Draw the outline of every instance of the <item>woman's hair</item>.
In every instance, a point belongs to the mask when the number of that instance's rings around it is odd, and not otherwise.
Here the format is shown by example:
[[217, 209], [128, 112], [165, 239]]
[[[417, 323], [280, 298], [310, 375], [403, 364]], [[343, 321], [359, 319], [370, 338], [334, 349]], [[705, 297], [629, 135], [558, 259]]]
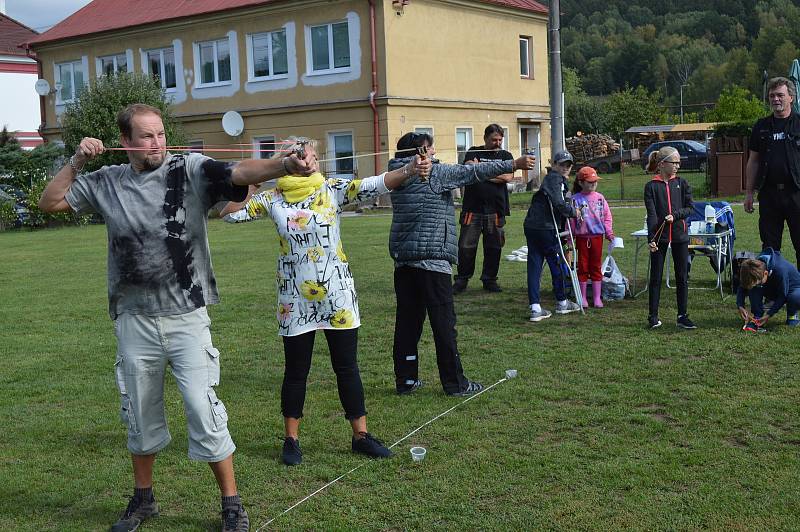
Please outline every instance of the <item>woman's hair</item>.
[[276, 159], [285, 157], [291, 155], [294, 149], [302, 145], [307, 145], [316, 150], [318, 143], [315, 139], [299, 136], [288, 136], [276, 149], [271, 158]]
[[649, 155], [647, 167], [647, 171], [652, 172], [656, 172], [659, 164], [672, 155], [678, 153], [678, 151], [675, 147], [671, 146], [664, 146], [658, 150], [653, 152]]
[[762, 283], [763, 275], [766, 270], [766, 265], [763, 261], [756, 259], [746, 259], [741, 263], [739, 275], [740, 277], [740, 284], [745, 290], [749, 290], [755, 286]]
[[403, 158], [412, 157], [415, 153], [416, 148], [422, 147], [426, 142], [429, 146], [433, 146], [434, 142], [432, 136], [426, 133], [409, 132], [402, 136], [397, 143], [397, 151], [394, 156], [396, 158]]

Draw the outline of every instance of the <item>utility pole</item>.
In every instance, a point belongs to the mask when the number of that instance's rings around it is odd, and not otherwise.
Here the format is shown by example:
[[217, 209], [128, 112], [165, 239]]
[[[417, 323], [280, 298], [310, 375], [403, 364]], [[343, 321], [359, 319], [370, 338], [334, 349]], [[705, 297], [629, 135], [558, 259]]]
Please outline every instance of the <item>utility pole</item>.
[[689, 85], [690, 84], [681, 84], [680, 87], [680, 123], [682, 124], [684, 119], [683, 102], [683, 87], [685, 87]]
[[550, 83], [551, 149], [553, 153], [564, 149], [564, 106], [562, 98], [563, 92], [560, 47], [560, 0], [551, 0], [549, 4], [549, 15], [548, 30]]

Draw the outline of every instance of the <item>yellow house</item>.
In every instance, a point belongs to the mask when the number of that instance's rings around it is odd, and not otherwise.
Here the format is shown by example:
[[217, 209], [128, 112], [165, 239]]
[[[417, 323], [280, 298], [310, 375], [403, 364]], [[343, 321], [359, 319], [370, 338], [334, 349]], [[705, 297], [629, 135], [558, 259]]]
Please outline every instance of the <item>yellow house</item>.
[[[293, 134], [319, 139], [323, 168], [329, 173], [370, 175], [384, 170], [399, 137], [412, 130], [433, 133], [438, 157], [452, 163], [472, 144], [482, 144], [483, 127], [494, 122], [506, 128], [507, 149], [516, 154], [528, 148], [549, 157], [549, 113], [546, 41], [547, 8], [532, 0], [225, 0], [194, 0], [187, 2], [96, 0], [27, 44], [36, 53], [45, 77], [53, 88], [46, 98], [42, 135], [49, 140], [59, 139], [59, 116], [81, 88], [97, 77], [123, 71], [148, 73], [159, 79], [194, 145], [217, 159], [234, 158], [241, 154], [215, 153], [213, 147], [241, 144], [244, 156], [269, 157], [276, 141]], [[241, 115], [243, 129], [233, 137], [224, 132], [221, 117], [230, 110]]]

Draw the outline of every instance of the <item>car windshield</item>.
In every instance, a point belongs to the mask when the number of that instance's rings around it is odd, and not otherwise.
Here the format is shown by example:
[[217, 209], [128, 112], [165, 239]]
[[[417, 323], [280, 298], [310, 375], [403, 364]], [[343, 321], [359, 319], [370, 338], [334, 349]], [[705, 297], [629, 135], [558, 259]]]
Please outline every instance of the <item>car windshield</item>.
[[695, 141], [689, 140], [691, 141], [686, 141], [686, 144], [693, 149], [700, 152], [704, 152], [706, 151], [706, 147], [701, 143], [697, 141]]

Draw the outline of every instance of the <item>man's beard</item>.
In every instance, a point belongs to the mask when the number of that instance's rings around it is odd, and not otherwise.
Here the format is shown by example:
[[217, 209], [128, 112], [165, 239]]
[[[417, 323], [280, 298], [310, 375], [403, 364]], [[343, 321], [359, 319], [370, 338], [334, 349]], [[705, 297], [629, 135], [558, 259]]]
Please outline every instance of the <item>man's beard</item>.
[[159, 154], [160, 159], [156, 162], [151, 160], [149, 157], [145, 157], [145, 158], [142, 162], [142, 168], [147, 171], [153, 171], [159, 168], [163, 164], [165, 157]]

